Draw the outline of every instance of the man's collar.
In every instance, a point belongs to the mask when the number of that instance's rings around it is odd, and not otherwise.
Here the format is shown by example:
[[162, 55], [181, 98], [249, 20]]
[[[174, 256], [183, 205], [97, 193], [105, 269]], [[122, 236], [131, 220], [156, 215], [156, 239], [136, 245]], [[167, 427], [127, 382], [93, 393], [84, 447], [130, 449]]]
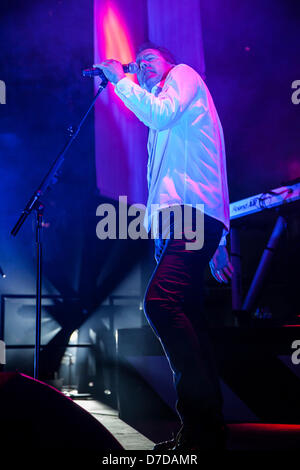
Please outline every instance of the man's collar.
[[156, 96], [160, 93], [163, 87], [163, 85], [165, 81], [165, 79], [162, 79], [160, 82], [152, 87], [151, 92], [153, 94]]
[[153, 94], [156, 96], [160, 93], [162, 89], [167, 78], [172, 70], [172, 69], [176, 66], [172, 67], [164, 78], [157, 84], [152, 87], [151, 92]]

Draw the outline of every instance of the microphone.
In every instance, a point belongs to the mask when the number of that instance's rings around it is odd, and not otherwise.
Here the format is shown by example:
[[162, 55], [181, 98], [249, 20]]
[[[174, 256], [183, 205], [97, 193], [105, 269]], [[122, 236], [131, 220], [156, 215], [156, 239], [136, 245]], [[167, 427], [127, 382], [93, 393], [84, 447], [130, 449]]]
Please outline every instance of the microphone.
[[[85, 77], [91, 77], [100, 76], [100, 78], [103, 78], [104, 74], [102, 70], [98, 68], [88, 68], [90, 69], [86, 69], [82, 70], [82, 75]], [[122, 64], [122, 66], [124, 73], [135, 74], [138, 69], [138, 65], [134, 62], [133, 62], [126, 64]]]

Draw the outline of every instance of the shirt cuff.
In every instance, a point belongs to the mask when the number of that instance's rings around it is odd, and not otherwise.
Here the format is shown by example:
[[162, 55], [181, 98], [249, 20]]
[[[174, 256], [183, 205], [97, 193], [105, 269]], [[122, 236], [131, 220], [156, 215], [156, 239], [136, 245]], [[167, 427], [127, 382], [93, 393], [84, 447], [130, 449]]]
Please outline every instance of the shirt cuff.
[[226, 246], [227, 242], [227, 239], [226, 238], [228, 234], [228, 231], [224, 228], [223, 230], [221, 239], [219, 243], [219, 246]]

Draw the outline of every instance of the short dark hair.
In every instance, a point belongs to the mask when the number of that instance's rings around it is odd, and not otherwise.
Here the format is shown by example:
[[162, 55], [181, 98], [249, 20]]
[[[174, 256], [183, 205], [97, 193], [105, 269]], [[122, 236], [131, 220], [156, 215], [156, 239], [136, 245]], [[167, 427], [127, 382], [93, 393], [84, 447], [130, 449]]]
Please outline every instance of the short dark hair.
[[141, 51], [148, 49], [154, 49], [160, 52], [160, 53], [164, 59], [168, 62], [172, 64], [176, 64], [176, 60], [173, 54], [166, 48], [162, 46], [159, 46], [154, 43], [150, 41], [149, 41], [142, 43], [138, 48], [136, 53], [136, 57]]

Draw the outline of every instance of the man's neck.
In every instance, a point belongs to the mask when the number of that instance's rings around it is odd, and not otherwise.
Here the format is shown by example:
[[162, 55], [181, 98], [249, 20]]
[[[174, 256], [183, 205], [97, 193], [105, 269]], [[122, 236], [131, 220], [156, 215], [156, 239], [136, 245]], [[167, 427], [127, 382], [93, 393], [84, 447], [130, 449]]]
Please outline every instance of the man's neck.
[[173, 64], [163, 76], [160, 81], [159, 81], [154, 85], [150, 88], [152, 89], [147, 91], [150, 91], [151, 93], [157, 88], [155, 87], [159, 87], [162, 88], [169, 73], [172, 69], [173, 68], [174, 68]]

